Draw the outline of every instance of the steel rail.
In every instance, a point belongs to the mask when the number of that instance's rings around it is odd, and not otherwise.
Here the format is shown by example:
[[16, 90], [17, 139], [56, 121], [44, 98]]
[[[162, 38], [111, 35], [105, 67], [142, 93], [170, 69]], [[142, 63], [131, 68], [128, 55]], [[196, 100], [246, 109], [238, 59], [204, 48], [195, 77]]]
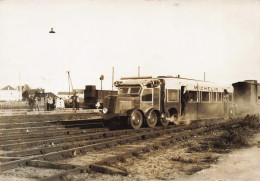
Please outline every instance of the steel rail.
[[30, 125], [30, 127], [25, 127], [27, 126], [21, 127], [12, 127], [11, 124], [5, 128], [0, 129], [1, 133], [0, 132], [0, 136], [7, 132], [8, 133], [15, 133], [23, 130], [32, 129], [36, 129], [52, 127], [82, 127], [87, 125], [96, 124], [103, 124], [103, 120], [101, 119], [94, 119], [96, 120], [90, 119], [92, 120], [79, 120], [83, 123], [74, 123], [75, 121], [66, 122], [68, 121], [62, 121], [56, 122], [58, 121], [53, 122], [53, 124], [42, 124], [38, 123], [33, 125]]
[[[108, 137], [108, 138], [94, 140], [84, 141], [79, 141], [70, 143], [66, 143], [55, 146], [40, 148], [31, 149], [26, 151], [14, 152], [4, 154], [3, 156], [6, 156], [14, 158], [17, 156], [22, 158], [23, 157], [27, 156], [38, 155], [54, 152], [65, 150], [69, 149], [74, 148], [85, 146], [93, 144], [105, 142], [115, 140], [115, 138]], [[125, 137], [129, 137], [129, 135], [125, 134], [127, 135], [121, 135], [120, 139], [124, 138]]]
[[94, 117], [99, 117], [100, 120], [100, 118], [98, 115], [98, 113], [83, 113], [78, 112], [74, 113], [69, 113], [51, 114], [46, 114], [32, 115], [28, 115], [10, 116], [0, 116], [0, 123], [20, 122], [24, 122], [25, 121], [30, 120], [34, 122], [36, 122], [44, 120], [56, 120], [58, 119], [63, 120], [68, 119], [66, 120], [79, 119], [84, 119]]
[[25, 135], [19, 135], [11, 136], [7, 137], [10, 139], [5, 139], [0, 137], [0, 146], [2, 145], [13, 144], [22, 143], [26, 142], [35, 141], [35, 139], [42, 140], [51, 137], [55, 136], [56, 138], [59, 137], [65, 136], [80, 135], [90, 133], [102, 132], [110, 130], [107, 128], [96, 128], [94, 129], [75, 129], [71, 130], [65, 129], [57, 129], [41, 133], [33, 133]]
[[[156, 137], [166, 134], [172, 133], [172, 131], [180, 129], [180, 128], [173, 127], [174, 128], [170, 127], [172, 128], [151, 132], [151, 128], [149, 132], [145, 132], [135, 135], [128, 137], [124, 139], [119, 138], [111, 141], [99, 143], [94, 144], [75, 148], [73, 148], [66, 150], [48, 153], [41, 155], [31, 157], [19, 160], [13, 161], [6, 163], [0, 164], [0, 168], [4, 171], [10, 169], [15, 168], [21, 165], [25, 165], [29, 160], [37, 159], [50, 160], [56, 160], [63, 159], [69, 157], [74, 157], [74, 156], [79, 154], [83, 154], [88, 151], [98, 149], [100, 149], [113, 146], [119, 144], [123, 144], [127, 142], [145, 139]], [[192, 126], [195, 130], [197, 127]], [[187, 125], [186, 128], [188, 129]]]
[[[189, 130], [179, 133], [175, 133], [175, 134], [170, 136], [170, 138], [167, 138], [160, 141], [156, 141], [155, 143], [151, 143], [144, 146], [140, 148], [136, 148], [136, 149], [130, 151], [126, 151], [125, 153], [110, 157], [107, 158], [97, 162], [90, 163], [84, 166], [79, 167], [74, 169], [68, 170], [64, 172], [41, 179], [39, 180], [42, 181], [63, 180], [67, 179], [69, 175], [73, 175], [83, 173], [88, 171], [91, 170], [92, 166], [97, 164], [102, 165], [102, 164], [109, 165], [116, 162], [124, 161], [127, 159], [125, 158], [135, 157], [139, 155], [140, 154], [148, 152], [151, 150], [157, 150], [162, 146], [167, 146], [167, 145], [176, 143], [178, 141], [187, 139], [193, 136], [200, 135], [205, 133], [210, 132], [213, 130], [219, 129], [224, 125], [220, 123], [217, 125], [215, 125], [209, 128], [210, 125], [206, 125], [206, 127], [201, 127], [196, 130], [192, 132]], [[231, 122], [228, 124], [232, 124], [235, 122]]]
[[[65, 135], [65, 138], [64, 136], [56, 138], [49, 138], [42, 140], [34, 140], [26, 142], [26, 140], [23, 140], [21, 143], [9, 144], [0, 145], [0, 149], [3, 150], [11, 150], [16, 148], [20, 149], [24, 149], [30, 147], [44, 145], [49, 145], [62, 143], [70, 141], [74, 141], [92, 138], [96, 136], [98, 137], [102, 137], [104, 133], [105, 135], [114, 134], [118, 132], [126, 132], [126, 134], [130, 134], [132, 132], [139, 132], [153, 130], [149, 128], [142, 128], [144, 129], [136, 130], [123, 130], [111, 131], [103, 133], [98, 133], [87, 135], [75, 135], [77, 136], [71, 135]], [[158, 127], [154, 129], [167, 129], [171, 127], [169, 127]]]

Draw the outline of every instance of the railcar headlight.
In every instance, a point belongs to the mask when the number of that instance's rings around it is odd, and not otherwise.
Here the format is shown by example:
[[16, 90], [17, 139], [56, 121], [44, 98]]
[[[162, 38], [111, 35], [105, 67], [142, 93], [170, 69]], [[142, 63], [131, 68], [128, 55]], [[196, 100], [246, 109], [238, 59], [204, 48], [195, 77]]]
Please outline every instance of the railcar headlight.
[[108, 111], [108, 109], [107, 108], [103, 108], [103, 110], [102, 110], [105, 115]]

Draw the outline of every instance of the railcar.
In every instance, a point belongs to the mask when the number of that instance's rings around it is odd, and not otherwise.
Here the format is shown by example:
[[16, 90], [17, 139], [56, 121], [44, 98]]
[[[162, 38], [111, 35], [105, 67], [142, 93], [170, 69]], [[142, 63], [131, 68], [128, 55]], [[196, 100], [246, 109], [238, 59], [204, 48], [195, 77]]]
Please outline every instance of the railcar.
[[108, 95], [116, 95], [117, 93], [117, 91], [105, 90], [97, 90], [95, 85], [87, 85], [85, 86], [84, 95], [84, 99], [85, 107], [88, 108], [94, 109], [97, 102], [99, 101], [101, 105], [101, 107], [103, 107], [104, 97]]
[[[214, 118], [227, 116], [234, 117], [235, 109], [232, 103], [233, 97], [233, 89], [232, 85], [223, 85], [204, 81], [168, 76], [161, 76], [156, 78], [150, 77], [127, 77], [115, 82], [115, 86], [118, 87], [118, 95], [105, 96], [102, 113], [100, 115], [106, 120], [110, 120], [117, 117], [120, 120], [126, 121], [131, 128], [138, 129], [145, 124], [150, 127], [154, 127], [159, 124], [166, 126], [171, 122], [176, 124], [188, 120], [208, 118]], [[186, 114], [182, 116], [182, 97], [184, 88], [186, 88], [189, 94], [189, 99], [186, 105]]]
[[260, 84], [255, 80], [244, 80], [246, 81], [237, 82], [232, 84], [234, 88], [234, 103], [236, 106], [236, 113], [244, 115], [245, 114], [254, 114], [259, 116], [260, 108]]

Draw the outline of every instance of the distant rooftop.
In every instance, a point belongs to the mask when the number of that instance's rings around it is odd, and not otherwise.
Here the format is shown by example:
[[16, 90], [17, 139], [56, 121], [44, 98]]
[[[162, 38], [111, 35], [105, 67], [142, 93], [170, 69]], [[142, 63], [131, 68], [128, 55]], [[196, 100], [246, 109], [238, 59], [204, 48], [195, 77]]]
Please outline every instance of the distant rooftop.
[[0, 90], [16, 90], [14, 88], [9, 85], [5, 87]]

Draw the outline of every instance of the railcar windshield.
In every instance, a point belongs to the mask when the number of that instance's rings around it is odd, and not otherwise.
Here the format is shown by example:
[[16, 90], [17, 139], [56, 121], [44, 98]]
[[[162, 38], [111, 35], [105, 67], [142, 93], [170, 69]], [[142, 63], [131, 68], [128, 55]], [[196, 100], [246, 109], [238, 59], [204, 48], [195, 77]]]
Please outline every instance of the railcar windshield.
[[118, 90], [118, 94], [123, 95], [123, 94], [138, 95], [140, 93], [141, 87], [119, 87]]

